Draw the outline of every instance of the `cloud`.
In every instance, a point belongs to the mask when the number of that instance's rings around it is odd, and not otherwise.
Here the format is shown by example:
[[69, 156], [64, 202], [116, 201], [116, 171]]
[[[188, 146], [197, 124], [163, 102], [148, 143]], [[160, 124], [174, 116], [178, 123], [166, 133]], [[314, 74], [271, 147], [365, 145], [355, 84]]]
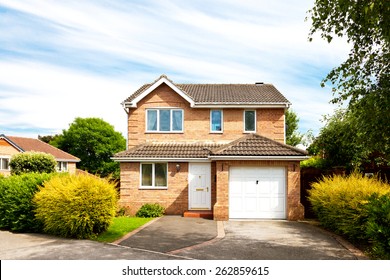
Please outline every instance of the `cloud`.
[[239, 1], [228, 0], [224, 1], [84, 1], [14, 1], [0, 0], [0, 87], [1, 117], [0, 130], [10, 131], [19, 127], [36, 127], [35, 134], [39, 134], [43, 131], [55, 133], [66, 127], [76, 116], [100, 116], [126, 135], [126, 116], [118, 104], [144, 83], [151, 82], [164, 72], [177, 83], [253, 83], [259, 81], [272, 83], [291, 101], [301, 120], [301, 131], [311, 128], [317, 132], [319, 128], [321, 115], [330, 113], [334, 106], [327, 103], [331, 97], [328, 89], [320, 89], [319, 84], [328, 71], [345, 59], [348, 49], [345, 41], [337, 40], [330, 45], [317, 38], [312, 44], [307, 41], [310, 23], [304, 21], [308, 9], [313, 5], [313, 1], [257, 1], [253, 0]]

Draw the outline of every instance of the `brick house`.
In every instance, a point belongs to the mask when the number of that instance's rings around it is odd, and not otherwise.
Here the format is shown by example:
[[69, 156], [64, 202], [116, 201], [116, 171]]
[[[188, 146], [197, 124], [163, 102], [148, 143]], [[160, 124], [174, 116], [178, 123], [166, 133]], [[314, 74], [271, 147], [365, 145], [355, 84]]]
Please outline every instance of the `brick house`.
[[192, 211], [208, 211], [217, 220], [226, 220], [230, 218], [256, 218], [296, 220], [303, 218], [303, 207], [300, 202], [300, 161], [307, 158], [306, 152], [285, 144], [285, 111], [291, 103], [272, 85], [260, 83], [252, 84], [176, 84], [163, 75], [151, 84], [145, 84], [124, 101], [123, 105], [128, 115], [128, 150], [115, 154], [113, 160], [120, 162], [121, 174], [120, 203], [133, 214], [145, 203], [158, 203], [164, 206], [167, 214], [186, 214]]
[[8, 136], [1, 134], [0, 137], [0, 174], [6, 175], [10, 175], [10, 169], [9, 164], [11, 157], [15, 154], [34, 151], [37, 152], [42, 152], [50, 154], [54, 156], [57, 162], [57, 171], [62, 172], [68, 172], [74, 174], [76, 171], [76, 163], [80, 161], [80, 159], [72, 155], [50, 145], [38, 139], [22, 137]]

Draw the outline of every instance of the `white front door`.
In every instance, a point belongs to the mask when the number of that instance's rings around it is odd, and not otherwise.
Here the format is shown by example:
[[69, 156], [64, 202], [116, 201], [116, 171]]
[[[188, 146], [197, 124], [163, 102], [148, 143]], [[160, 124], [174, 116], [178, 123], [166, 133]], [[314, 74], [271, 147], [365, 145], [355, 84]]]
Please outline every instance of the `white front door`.
[[189, 179], [188, 177], [189, 185], [189, 210], [202, 209], [206, 210], [211, 210], [211, 167], [210, 163], [189, 163]]

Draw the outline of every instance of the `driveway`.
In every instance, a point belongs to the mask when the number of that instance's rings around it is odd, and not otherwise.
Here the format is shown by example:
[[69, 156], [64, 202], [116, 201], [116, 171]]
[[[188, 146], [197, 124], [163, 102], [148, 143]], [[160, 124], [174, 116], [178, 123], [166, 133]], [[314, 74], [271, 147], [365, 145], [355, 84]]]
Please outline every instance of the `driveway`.
[[301, 222], [275, 221], [238, 221], [218, 222], [209, 220], [176, 216], [164, 216], [134, 234], [128, 236], [115, 244], [107, 244], [86, 240], [78, 240], [66, 239], [36, 234], [15, 234], [0, 230], [0, 259], [39, 259], [43, 260], [54, 259], [89, 259], [94, 260], [105, 259], [109, 260], [120, 259], [184, 259], [219, 260], [225, 259], [256, 260], [311, 260], [336, 259], [351, 260], [365, 257], [358, 250], [338, 237], [310, 224]]
[[338, 237], [307, 223], [283, 221], [229, 221], [224, 223], [225, 237], [214, 241], [204, 246], [199, 246], [176, 251], [175, 255], [185, 256], [190, 258], [210, 260], [214, 259], [227, 260], [317, 260], [355, 260], [361, 258], [365, 258], [362, 253], [347, 242]]

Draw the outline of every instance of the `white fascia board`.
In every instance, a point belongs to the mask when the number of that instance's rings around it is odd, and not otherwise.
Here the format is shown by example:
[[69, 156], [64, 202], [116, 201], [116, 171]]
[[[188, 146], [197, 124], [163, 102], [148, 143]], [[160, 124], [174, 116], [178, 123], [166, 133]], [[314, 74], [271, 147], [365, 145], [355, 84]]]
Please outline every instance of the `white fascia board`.
[[145, 97], [163, 83], [167, 84], [168, 86], [183, 98], [188, 102], [189, 102], [191, 107], [195, 106], [194, 105], [194, 101], [186, 94], [175, 85], [166, 78], [162, 77], [146, 90], [143, 92], [132, 101], [130, 102], [124, 102], [123, 104], [125, 108], [135, 108], [137, 107], [137, 103]]
[[70, 159], [65, 159], [55, 158], [57, 162], [66, 162], [75, 163], [80, 162], [80, 160]]
[[0, 137], [0, 139], [3, 139], [12, 146], [20, 152], [25, 152], [25, 150], [19, 146], [3, 134], [1, 134]]
[[308, 156], [262, 156], [210, 156], [209, 159], [212, 160], [237, 160], [235, 161], [242, 160], [274, 160], [285, 161], [298, 160], [300, 161], [305, 160], [309, 158]]
[[116, 157], [112, 157], [111, 159], [118, 162], [210, 162], [210, 159], [208, 158], [136, 158]]
[[197, 108], [254, 108], [252, 109], [259, 108], [287, 108], [289, 107], [289, 103], [263, 103], [253, 104], [233, 103], [223, 103], [225, 104], [217, 103], [204, 103], [200, 104], [196, 104], [192, 107]]

